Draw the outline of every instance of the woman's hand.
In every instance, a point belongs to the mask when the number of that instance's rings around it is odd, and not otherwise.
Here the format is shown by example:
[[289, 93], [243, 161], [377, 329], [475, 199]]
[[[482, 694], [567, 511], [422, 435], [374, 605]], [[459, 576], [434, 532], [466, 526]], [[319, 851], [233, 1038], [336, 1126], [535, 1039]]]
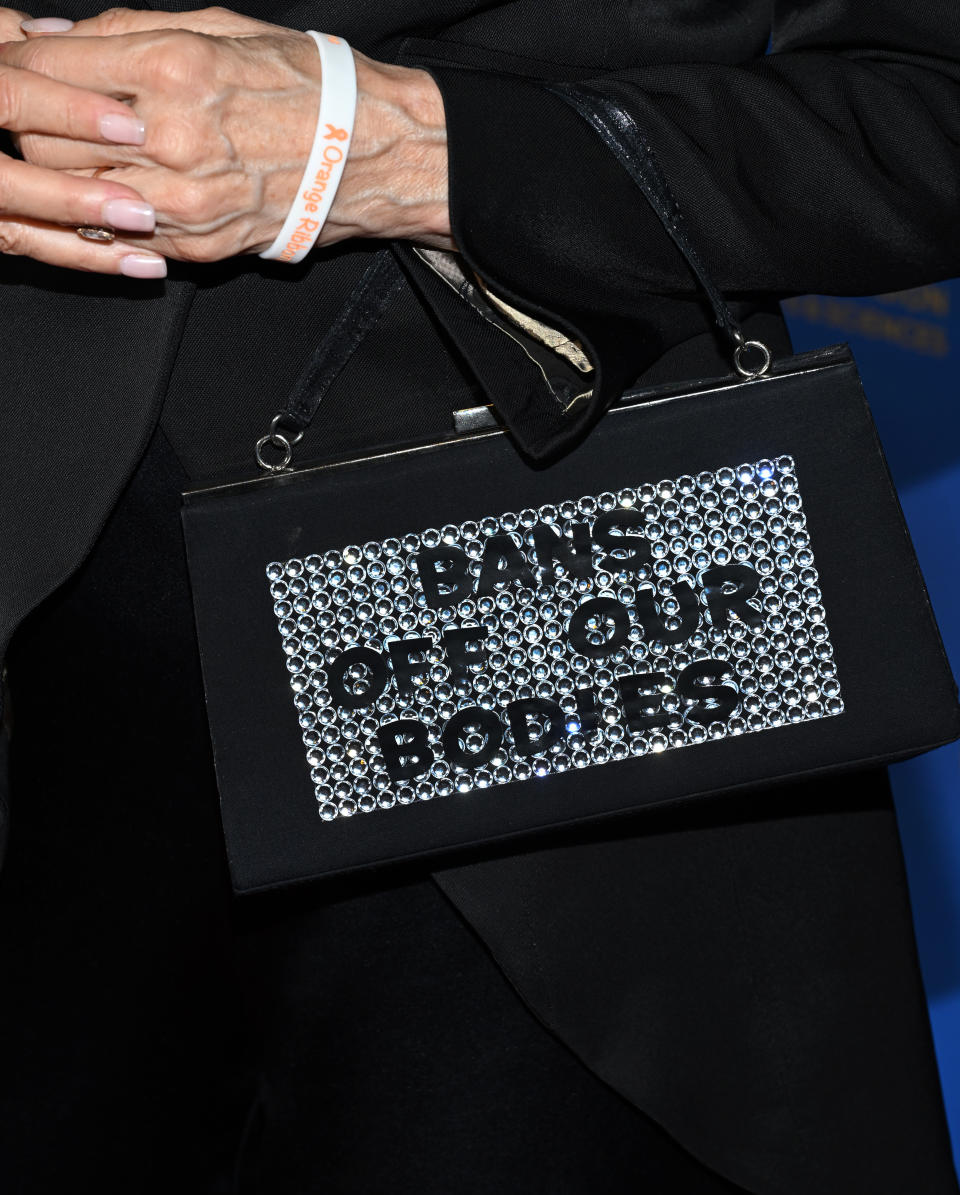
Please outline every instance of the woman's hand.
[[[25, 255], [59, 266], [153, 278], [166, 273], [162, 257], [119, 239], [107, 246], [82, 240], [75, 231], [76, 225], [107, 225], [126, 232], [149, 233], [154, 225], [154, 211], [130, 185], [111, 179], [88, 180], [53, 171], [0, 153], [0, 253]], [[101, 154], [118, 143], [135, 144], [144, 140], [143, 122], [120, 100], [75, 87], [16, 66], [0, 63], [0, 128], [18, 135], [62, 133], [99, 147]], [[0, 9], [0, 41], [24, 41], [20, 26], [26, 14], [9, 9]]]
[[[25, 69], [130, 101], [148, 129], [144, 146], [109, 149], [74, 135], [22, 137], [23, 155], [36, 166], [73, 171], [112, 166], [106, 177], [131, 185], [157, 209], [157, 229], [150, 246], [162, 254], [184, 260], [210, 261], [267, 248], [281, 227], [297, 189], [312, 144], [322, 84], [319, 56], [310, 37], [215, 9], [176, 15], [115, 10], [57, 36], [43, 34], [50, 22], [27, 23], [27, 31], [36, 34], [27, 43], [0, 47], [0, 65]], [[358, 107], [351, 151], [337, 197], [319, 243], [328, 244], [351, 236], [408, 237], [451, 248], [447, 207], [445, 127], [440, 93], [426, 72], [376, 63], [357, 53]], [[161, 23], [213, 30], [207, 33], [155, 27]]]

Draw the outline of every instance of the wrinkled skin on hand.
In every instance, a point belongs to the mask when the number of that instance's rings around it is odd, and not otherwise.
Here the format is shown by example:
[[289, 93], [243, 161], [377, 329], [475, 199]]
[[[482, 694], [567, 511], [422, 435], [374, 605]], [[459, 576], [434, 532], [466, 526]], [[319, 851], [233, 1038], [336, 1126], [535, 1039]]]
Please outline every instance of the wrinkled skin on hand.
[[[26, 42], [0, 47], [0, 69], [13, 67], [96, 91], [129, 104], [147, 128], [143, 146], [109, 146], [76, 136], [27, 133], [19, 141], [25, 158], [38, 167], [77, 173], [110, 166], [105, 178], [126, 184], [156, 208], [157, 226], [149, 241], [152, 250], [184, 261], [211, 261], [267, 248], [280, 229], [298, 187], [313, 140], [322, 84], [319, 56], [310, 36], [245, 18], [219, 8], [184, 14], [141, 13], [117, 9], [75, 26], [67, 35], [33, 36]], [[319, 243], [326, 244], [352, 236], [410, 237], [450, 248], [446, 187], [446, 147], [442, 103], [435, 85], [425, 72], [381, 64], [357, 54], [358, 110], [351, 152], [337, 198]]]

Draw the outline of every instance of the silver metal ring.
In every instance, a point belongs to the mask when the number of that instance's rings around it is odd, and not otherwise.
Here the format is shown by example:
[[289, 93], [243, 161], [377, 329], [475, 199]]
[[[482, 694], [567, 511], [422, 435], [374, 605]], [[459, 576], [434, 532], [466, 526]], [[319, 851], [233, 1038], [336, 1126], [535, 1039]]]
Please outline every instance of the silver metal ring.
[[78, 226], [76, 229], [77, 234], [85, 240], [102, 243], [112, 243], [115, 239], [115, 232], [108, 228], [99, 226]]
[[[743, 377], [747, 379], [754, 379], [763, 376], [770, 367], [772, 360], [772, 355], [768, 347], [760, 341], [748, 340], [737, 345], [733, 355], [733, 359], [736, 370]], [[750, 368], [743, 364], [743, 355], [749, 350], [755, 350], [761, 354], [761, 362], [756, 368]]]
[[[289, 467], [292, 459], [292, 444], [282, 433], [272, 431], [256, 441], [255, 454], [257, 462], [262, 469], [274, 473], [283, 471]], [[264, 459], [263, 450], [268, 443], [282, 451], [282, 456], [278, 463], [270, 463]]]
[[281, 436], [287, 443], [291, 447], [296, 445], [302, 440], [304, 432], [302, 430], [293, 435], [288, 431], [278, 432], [278, 426], [284, 417], [284, 413], [280, 413], [274, 417], [270, 424], [269, 435], [274, 436]]

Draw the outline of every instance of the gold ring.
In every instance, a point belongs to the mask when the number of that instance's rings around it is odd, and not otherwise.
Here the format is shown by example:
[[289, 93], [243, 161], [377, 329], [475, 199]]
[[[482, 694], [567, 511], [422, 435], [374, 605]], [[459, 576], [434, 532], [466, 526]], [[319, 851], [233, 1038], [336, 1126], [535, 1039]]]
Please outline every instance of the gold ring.
[[109, 244], [115, 240], [115, 234], [111, 229], [100, 226], [78, 226], [76, 229], [77, 234], [84, 239], [90, 241]]
[[[115, 239], [115, 234], [113, 230], [102, 226], [77, 226], [76, 231], [81, 238], [89, 241], [107, 244], [112, 243]], [[112, 167], [104, 166], [96, 169], [91, 177], [96, 179]]]

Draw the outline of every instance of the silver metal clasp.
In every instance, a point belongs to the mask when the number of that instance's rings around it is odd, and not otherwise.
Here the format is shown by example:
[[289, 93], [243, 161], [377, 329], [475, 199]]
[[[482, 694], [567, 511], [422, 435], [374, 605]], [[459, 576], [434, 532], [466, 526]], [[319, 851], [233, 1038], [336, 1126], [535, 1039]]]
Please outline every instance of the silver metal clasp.
[[[736, 371], [744, 378], [750, 380], [758, 378], [766, 374], [770, 367], [772, 360], [772, 354], [768, 347], [762, 342], [755, 340], [745, 340], [741, 334], [736, 332], [738, 342], [733, 354], [733, 361]], [[759, 361], [753, 368], [743, 360], [748, 353], [759, 353]]]
[[[303, 437], [303, 431], [292, 433], [278, 430], [285, 413], [279, 413], [272, 419], [268, 433], [257, 440], [255, 448], [255, 457], [260, 468], [271, 473], [278, 473], [288, 470], [292, 461], [292, 449]], [[263, 457], [267, 444], [281, 453], [280, 459], [272, 463]]]

